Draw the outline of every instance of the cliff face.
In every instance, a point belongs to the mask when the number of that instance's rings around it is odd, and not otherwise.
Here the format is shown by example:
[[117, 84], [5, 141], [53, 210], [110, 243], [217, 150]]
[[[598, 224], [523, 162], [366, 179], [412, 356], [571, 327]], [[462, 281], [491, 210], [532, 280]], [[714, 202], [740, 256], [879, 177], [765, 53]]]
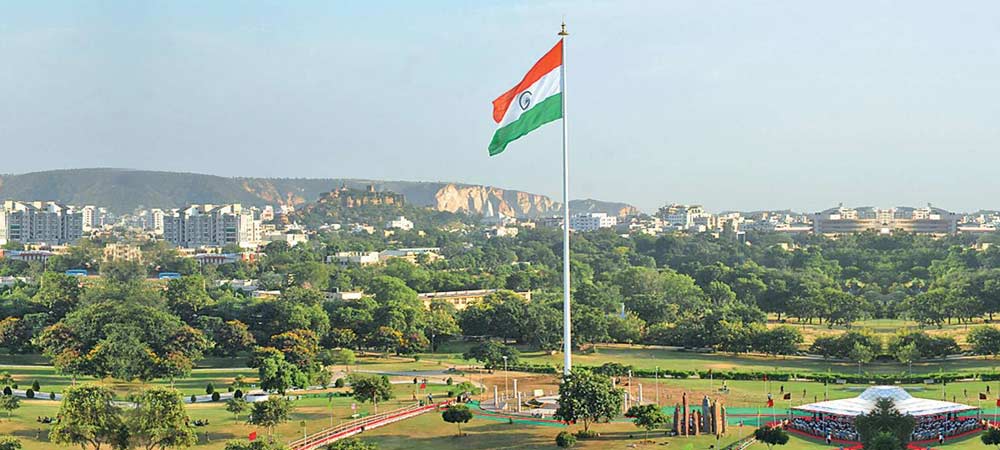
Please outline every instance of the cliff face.
[[561, 206], [546, 196], [485, 186], [467, 185], [458, 185], [449, 183], [442, 186], [434, 196], [434, 204], [428, 206], [441, 211], [460, 212], [479, 214], [501, 214], [513, 217], [535, 217], [561, 211]]

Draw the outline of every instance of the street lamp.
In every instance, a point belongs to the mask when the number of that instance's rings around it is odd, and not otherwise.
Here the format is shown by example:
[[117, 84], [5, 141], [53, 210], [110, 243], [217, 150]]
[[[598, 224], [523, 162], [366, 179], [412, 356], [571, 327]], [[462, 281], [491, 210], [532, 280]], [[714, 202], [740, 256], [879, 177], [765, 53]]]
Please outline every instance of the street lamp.
[[659, 394], [659, 383], [658, 370], [659, 370], [658, 366], [656, 366], [655, 371], [655, 400], [657, 405], [661, 404], [660, 403]]
[[507, 364], [508, 356], [504, 355], [502, 358], [504, 362], [504, 366], [505, 388], [505, 399], [509, 397], [508, 386], [508, 381]]

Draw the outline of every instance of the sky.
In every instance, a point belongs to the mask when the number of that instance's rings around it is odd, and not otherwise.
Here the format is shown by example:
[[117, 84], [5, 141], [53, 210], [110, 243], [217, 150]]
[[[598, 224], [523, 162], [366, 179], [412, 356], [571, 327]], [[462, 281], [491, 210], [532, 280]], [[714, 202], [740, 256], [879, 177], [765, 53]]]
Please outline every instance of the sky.
[[20, 173], [61, 168], [112, 167], [193, 172], [228, 176], [337, 177], [463, 182], [519, 189], [561, 198], [561, 126], [555, 122], [511, 144], [504, 154], [490, 158], [486, 149], [494, 129], [490, 101], [517, 83], [531, 65], [555, 43], [560, 21], [565, 18], [570, 34], [566, 42], [567, 100], [572, 197], [629, 202], [649, 212], [668, 202], [701, 203], [710, 211], [790, 208], [814, 212], [838, 204], [887, 206], [932, 204], [952, 210], [1000, 209], [1000, 3], [987, 1], [593, 1], [440, 0], [410, 1], [30, 1], [0, 0], [0, 173]]

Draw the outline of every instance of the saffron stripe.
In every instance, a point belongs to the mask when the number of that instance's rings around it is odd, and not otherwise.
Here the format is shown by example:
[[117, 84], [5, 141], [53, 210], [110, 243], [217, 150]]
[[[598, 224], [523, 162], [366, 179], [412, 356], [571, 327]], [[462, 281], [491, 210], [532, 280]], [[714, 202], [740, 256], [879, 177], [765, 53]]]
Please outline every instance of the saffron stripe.
[[500, 123], [513, 100], [517, 94], [536, 82], [539, 79], [562, 65], [562, 51], [563, 41], [560, 39], [558, 43], [538, 61], [535, 64], [518, 84], [503, 94], [493, 101], [493, 117], [495, 122]]

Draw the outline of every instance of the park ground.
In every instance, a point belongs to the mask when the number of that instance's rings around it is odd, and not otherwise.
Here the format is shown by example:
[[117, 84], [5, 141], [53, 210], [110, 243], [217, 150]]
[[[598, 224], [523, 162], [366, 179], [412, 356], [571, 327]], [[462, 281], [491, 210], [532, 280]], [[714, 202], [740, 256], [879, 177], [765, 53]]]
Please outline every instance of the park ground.
[[[598, 439], [580, 441], [577, 449], [660, 448], [656, 444], [669, 443], [669, 448], [696, 449], [724, 446], [751, 433], [757, 422], [780, 418], [785, 407], [819, 400], [854, 397], [867, 386], [863, 385], [832, 385], [802, 381], [726, 381], [707, 379], [635, 379], [627, 387], [635, 396], [641, 383], [646, 401], [657, 399], [667, 409], [679, 401], [683, 392], [697, 400], [706, 395], [722, 401], [730, 411], [730, 431], [718, 440], [712, 436], [668, 438], [661, 432], [650, 433], [650, 442], [643, 443], [643, 432], [622, 418], [592, 427], [602, 435]], [[491, 373], [468, 369], [470, 362], [460, 358], [468, 343], [455, 342], [442, 346], [438, 353], [420, 355], [419, 359], [398, 357], [361, 357], [354, 366], [333, 368], [339, 377], [347, 370], [387, 374], [400, 384], [394, 385], [396, 399], [379, 405], [380, 412], [401, 407], [432, 392], [437, 399], [445, 398], [450, 387], [443, 383], [450, 376], [455, 383], [468, 379], [503, 392], [505, 384], [511, 389], [516, 378], [522, 391], [540, 389], [549, 394], [557, 389], [557, 379], [552, 375], [497, 371]], [[361, 438], [378, 443], [380, 449], [553, 449], [555, 434], [568, 428], [556, 424], [531, 424], [478, 415], [461, 429], [466, 436], [457, 436], [457, 426], [443, 422], [439, 414], [426, 415], [367, 432]], [[666, 348], [615, 345], [598, 347], [595, 352], [574, 355], [575, 364], [598, 365], [611, 361], [643, 368], [787, 371], [791, 370], [849, 372], [858, 370], [856, 364], [803, 357], [776, 358], [683, 352]], [[278, 428], [275, 438], [284, 442], [349, 419], [353, 413], [370, 414], [373, 405], [356, 403], [344, 388], [293, 393], [298, 399], [290, 421]], [[192, 420], [208, 420], [209, 425], [198, 428], [199, 450], [221, 450], [228, 439], [245, 439], [251, 431], [262, 431], [245, 423], [246, 417], [234, 418], [221, 402], [187, 405]], [[25, 448], [43, 450], [63, 448], [47, 442], [47, 426], [37, 422], [37, 417], [56, 417], [60, 403], [46, 399], [26, 400], [9, 418], [0, 416], [0, 434], [13, 434], [25, 442]], [[184, 395], [203, 394], [208, 383], [223, 393], [240, 374], [250, 383], [256, 382], [255, 372], [245, 367], [245, 360], [228, 358], [208, 358], [189, 377], [172, 383]], [[58, 374], [37, 354], [0, 358], [0, 369], [11, 373], [22, 388], [37, 380], [44, 392], [64, 390], [74, 380]], [[978, 394], [987, 390], [987, 383], [972, 380], [939, 385], [907, 385], [915, 396], [979, 405]], [[981, 357], [914, 363], [913, 372], [932, 374], [941, 370], [974, 373], [995, 372], [1000, 361]], [[80, 378], [76, 383], [101, 383], [112, 387], [120, 397], [143, 388], [144, 384]], [[526, 350], [521, 359], [532, 364], [560, 364], [562, 355]], [[984, 449], [976, 436], [946, 443], [941, 449]], [[1000, 382], [991, 382], [989, 400], [981, 404], [987, 417], [1000, 413], [994, 405], [1000, 389]], [[816, 449], [837, 448], [793, 436], [786, 449]], [[900, 373], [907, 369], [893, 362], [864, 366], [865, 372]], [[768, 391], [778, 398], [781, 392], [792, 393], [792, 401], [779, 400], [773, 410], [765, 406]], [[426, 391], [411, 383], [413, 371], [430, 380]], [[963, 333], [962, 326], [943, 327], [941, 332]], [[836, 332], [820, 328], [817, 333]], [[169, 385], [168, 380], [152, 384]], [[459, 373], [445, 372], [454, 367]], [[719, 391], [725, 383], [728, 392]]]

